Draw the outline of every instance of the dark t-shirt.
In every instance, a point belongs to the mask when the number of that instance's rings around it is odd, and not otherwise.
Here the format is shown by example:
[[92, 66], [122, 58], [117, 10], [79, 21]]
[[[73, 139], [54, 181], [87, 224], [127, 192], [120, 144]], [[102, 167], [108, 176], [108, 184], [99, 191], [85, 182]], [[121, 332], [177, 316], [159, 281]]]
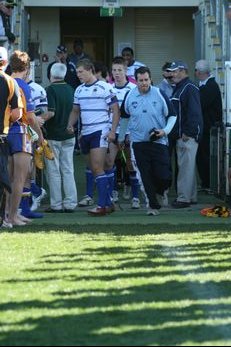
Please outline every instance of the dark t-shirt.
[[66, 130], [70, 114], [73, 106], [73, 102], [74, 92], [73, 88], [64, 81], [58, 81], [60, 82], [55, 82], [48, 86], [46, 90], [47, 91], [48, 107], [49, 110], [54, 112], [56, 114], [52, 118], [45, 123], [45, 127], [47, 131], [47, 138], [51, 140], [61, 141], [71, 138], [75, 136], [74, 134], [69, 134]]
[[10, 77], [3, 72], [0, 72], [0, 134], [9, 132], [8, 131], [8, 130], [10, 119], [10, 109], [13, 109], [18, 108], [19, 104], [18, 105], [19, 99], [19, 91], [17, 87], [16, 82]]

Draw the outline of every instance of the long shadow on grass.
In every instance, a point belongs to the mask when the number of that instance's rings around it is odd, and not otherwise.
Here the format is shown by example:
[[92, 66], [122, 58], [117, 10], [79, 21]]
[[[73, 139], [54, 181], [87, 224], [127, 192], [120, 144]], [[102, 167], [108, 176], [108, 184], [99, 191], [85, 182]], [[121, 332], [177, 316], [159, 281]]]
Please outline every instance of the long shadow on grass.
[[214, 231], [231, 232], [231, 224], [223, 224], [222, 222], [219, 224], [215, 224], [211, 223], [205, 224], [183, 224], [175, 225], [166, 223], [154, 224], [148, 224], [144, 225], [140, 224], [130, 225], [119, 224], [95, 225], [72, 225], [63, 224], [55, 225], [50, 224], [36, 225], [29, 225], [22, 227], [16, 227], [9, 230], [3, 229], [4, 232], [15, 233], [26, 233], [49, 232], [67, 232], [77, 234], [89, 233], [90, 234], [96, 234], [103, 233], [121, 235], [134, 235], [132, 236], [147, 234], [153, 234], [170, 232], [171, 233], [187, 232]]
[[[63, 296], [58, 300], [50, 302], [39, 302], [35, 301], [9, 304], [8, 310], [28, 310], [37, 308], [44, 309], [44, 315], [40, 318], [30, 318], [20, 321], [21, 331], [16, 331], [6, 322], [2, 322], [3, 332], [1, 336], [0, 346], [20, 346], [24, 345], [41, 346], [113, 346], [182, 345], [188, 341], [198, 345], [211, 341], [221, 341], [221, 345], [231, 338], [231, 327], [227, 320], [230, 318], [231, 304], [213, 304], [214, 295], [207, 293], [206, 302], [200, 303], [196, 297], [194, 302], [188, 303], [181, 300], [193, 300], [192, 292], [182, 287], [176, 281], [165, 285], [132, 287], [127, 290], [131, 292], [125, 295], [122, 290], [105, 290], [106, 297], [102, 297], [103, 291], [100, 296], [89, 296], [83, 299], [76, 299]], [[170, 301], [168, 305], [163, 305], [164, 292]], [[128, 304], [132, 301], [135, 305], [128, 309]], [[65, 313], [60, 315], [59, 309], [66, 309]], [[3, 333], [6, 328], [13, 329], [8, 333]], [[52, 316], [46, 313], [52, 309]], [[57, 317], [53, 311], [57, 309]], [[83, 307], [84, 311], [79, 310]], [[75, 313], [70, 312], [74, 309]]]
[[[37, 265], [32, 268], [28, 269], [28, 272], [40, 275], [39, 277], [27, 279], [17, 278], [4, 281], [2, 283], [43, 282], [50, 281], [56, 279], [55, 272], [59, 273], [60, 279], [76, 281], [89, 281], [93, 280], [104, 281], [109, 281], [133, 278], [147, 278], [180, 275], [190, 276], [193, 274], [207, 274], [229, 271], [231, 267], [231, 259], [230, 254], [231, 242], [225, 240], [221, 242], [201, 242], [200, 244], [169, 247], [165, 246], [163, 252], [163, 247], [158, 244], [153, 246], [117, 247], [111, 247], [84, 248], [80, 254], [73, 253], [69, 254], [49, 254], [42, 257]], [[73, 270], [80, 275], [66, 274]], [[94, 252], [95, 259], [92, 257]]]
[[[26, 271], [35, 275], [30, 281], [50, 281], [50, 271], [53, 275], [52, 280], [56, 280], [51, 288], [56, 288], [60, 280], [64, 280], [67, 286], [66, 290], [54, 290], [50, 292], [52, 301], [33, 300], [5, 303], [0, 306], [2, 312], [10, 310], [12, 315], [26, 311], [28, 317], [21, 320], [17, 325], [20, 331], [6, 322], [1, 320], [2, 326], [0, 345], [5, 346], [39, 345], [70, 346], [96, 346], [181, 345], [191, 342], [198, 345], [205, 343], [210, 344], [219, 340], [222, 346], [231, 338], [231, 306], [230, 302], [231, 280], [216, 280], [216, 274], [210, 279], [212, 265], [219, 255], [228, 255], [230, 243], [225, 239], [221, 242], [206, 242], [199, 244], [167, 247], [156, 244], [139, 246], [134, 245], [121, 247], [97, 247], [94, 243], [92, 247], [83, 247], [80, 258], [78, 254], [50, 254], [40, 258], [40, 263], [47, 268], [42, 278], [37, 264]], [[192, 268], [187, 270], [182, 257], [191, 255]], [[65, 274], [52, 266], [56, 261], [65, 268]], [[34, 311], [40, 312], [41, 318], [31, 318]], [[226, 273], [226, 268], [218, 266], [217, 271]], [[140, 263], [136, 261], [136, 253], [143, 257]], [[182, 265], [178, 270], [174, 269], [178, 262]], [[92, 256], [93, 252], [98, 261], [93, 262]], [[76, 267], [72, 264], [73, 256], [76, 263]], [[202, 269], [198, 272], [198, 266], [194, 267], [197, 263]], [[224, 261], [230, 263], [230, 257]], [[12, 279], [17, 283], [21, 279]], [[203, 268], [207, 263], [209, 268]], [[77, 274], [72, 274], [75, 269]], [[200, 259], [201, 254], [205, 258]], [[203, 276], [198, 276], [202, 272]]]
[[[163, 248], [159, 243], [166, 240], [158, 239], [153, 246], [117, 247], [98, 247], [95, 249], [89, 248], [85, 248], [81, 251], [81, 255], [75, 253], [69, 254], [50, 254], [42, 258], [40, 262], [41, 266], [32, 268], [30, 271], [37, 273], [60, 271], [66, 271], [70, 270], [70, 265], [74, 264], [77, 266], [71, 269], [77, 269], [88, 260], [88, 269], [94, 270], [94, 278], [88, 275], [81, 276], [81, 280], [87, 280], [96, 279], [95, 275], [96, 271], [102, 273], [102, 271], [107, 272], [107, 276], [101, 275], [97, 275], [97, 280], [113, 280], [118, 278], [118, 271], [120, 278], [130, 278], [130, 270], [135, 268], [138, 270], [131, 275], [138, 278], [143, 277], [176, 275], [180, 274], [183, 275], [218, 272], [223, 271], [229, 271], [231, 267], [231, 258], [230, 256], [231, 242], [227, 239], [221, 242], [209, 242], [201, 240], [200, 244], [188, 245], [169, 247], [165, 246], [163, 252]], [[109, 256], [114, 255], [111, 261], [106, 260], [105, 266], [105, 257]], [[94, 252], [94, 256], [99, 256], [94, 260], [92, 257], [92, 252]], [[119, 265], [113, 261], [119, 261]], [[52, 265], [51, 269], [46, 265]], [[103, 259], [100, 263], [98, 259]], [[57, 268], [53, 267], [56, 263]]]

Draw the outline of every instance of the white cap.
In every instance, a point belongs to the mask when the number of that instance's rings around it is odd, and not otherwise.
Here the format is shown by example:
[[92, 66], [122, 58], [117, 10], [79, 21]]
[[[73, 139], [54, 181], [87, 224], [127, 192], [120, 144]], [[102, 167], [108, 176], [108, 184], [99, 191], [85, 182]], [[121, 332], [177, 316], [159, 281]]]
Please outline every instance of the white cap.
[[200, 60], [196, 62], [195, 66], [195, 70], [199, 70], [198, 71], [203, 73], [204, 72], [210, 72], [210, 67], [208, 61], [204, 60]]
[[5, 47], [0, 47], [0, 61], [8, 61], [8, 55], [7, 51]]

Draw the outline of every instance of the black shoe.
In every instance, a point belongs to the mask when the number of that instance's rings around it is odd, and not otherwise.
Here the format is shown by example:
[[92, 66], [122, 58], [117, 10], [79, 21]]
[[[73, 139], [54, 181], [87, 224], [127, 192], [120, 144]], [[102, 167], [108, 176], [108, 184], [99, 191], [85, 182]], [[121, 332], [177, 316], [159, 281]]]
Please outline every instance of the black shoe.
[[43, 212], [50, 213], [63, 213], [63, 209], [53, 209], [50, 207], [44, 210], [46, 211]]
[[179, 209], [180, 208], [185, 208], [190, 207], [190, 203], [189, 202], [177, 201], [177, 200], [172, 203], [172, 207]]
[[64, 209], [64, 211], [62, 212], [67, 213], [72, 213], [76, 211], [73, 209]]

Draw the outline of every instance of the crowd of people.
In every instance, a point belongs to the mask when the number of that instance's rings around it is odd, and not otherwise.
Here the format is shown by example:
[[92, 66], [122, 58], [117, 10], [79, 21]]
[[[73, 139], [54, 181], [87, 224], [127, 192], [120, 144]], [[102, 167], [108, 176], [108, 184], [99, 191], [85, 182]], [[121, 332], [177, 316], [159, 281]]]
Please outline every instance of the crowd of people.
[[[114, 212], [119, 198], [117, 182], [123, 170], [125, 196], [131, 188], [131, 208], [136, 209], [140, 208], [140, 190], [143, 194], [148, 215], [158, 216], [160, 208], [168, 205], [168, 191], [173, 184], [176, 191], [176, 198], [172, 203], [173, 208], [184, 208], [197, 203], [197, 168], [203, 189], [209, 190], [210, 186], [210, 128], [222, 123], [222, 105], [219, 87], [211, 73], [208, 61], [200, 60], [195, 63], [195, 75], [199, 84], [194, 83], [189, 77], [187, 63], [179, 60], [164, 63], [162, 67], [163, 80], [158, 84], [153, 84], [150, 68], [135, 59], [133, 48], [125, 47], [119, 56], [113, 58], [110, 68], [100, 62], [93, 62], [85, 51], [82, 39], [75, 39], [73, 46], [73, 53], [69, 55], [66, 47], [62, 44], [57, 47], [55, 60], [48, 66], [47, 76], [51, 84], [45, 89], [30, 79], [30, 58], [26, 52], [16, 51], [8, 58], [6, 49], [0, 46], [0, 181], [1, 225], [8, 228], [27, 224], [34, 218], [42, 218], [43, 214], [36, 211], [47, 194], [37, 173], [44, 169], [48, 187], [50, 206], [44, 211], [51, 213], [74, 212], [76, 207], [89, 207], [87, 211], [90, 216], [103, 216]], [[76, 149], [86, 157], [86, 195], [78, 201], [73, 160], [73, 154]], [[11, 77], [4, 72], [9, 62]], [[95, 191], [95, 186], [97, 191], [97, 203], [93, 208]], [[171, 164], [175, 159], [175, 175]], [[123, 159], [123, 166], [117, 156]]]

